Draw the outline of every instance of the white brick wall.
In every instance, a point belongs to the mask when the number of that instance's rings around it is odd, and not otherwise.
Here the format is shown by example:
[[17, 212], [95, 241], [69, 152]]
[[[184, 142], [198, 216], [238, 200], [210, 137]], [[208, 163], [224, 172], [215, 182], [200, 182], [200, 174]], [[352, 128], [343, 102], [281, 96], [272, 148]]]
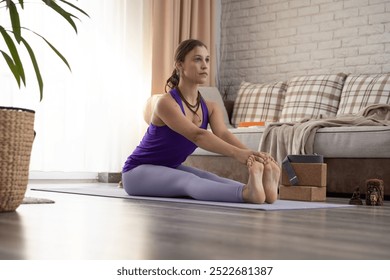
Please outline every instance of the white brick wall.
[[239, 84], [243, 80], [251, 82], [270, 82], [276, 80], [286, 80], [296, 75], [344, 72], [349, 73], [381, 73], [390, 72], [390, 0], [236, 0], [221, 0], [221, 29], [219, 81], [220, 91], [227, 84], [234, 83], [230, 98], [233, 99]]

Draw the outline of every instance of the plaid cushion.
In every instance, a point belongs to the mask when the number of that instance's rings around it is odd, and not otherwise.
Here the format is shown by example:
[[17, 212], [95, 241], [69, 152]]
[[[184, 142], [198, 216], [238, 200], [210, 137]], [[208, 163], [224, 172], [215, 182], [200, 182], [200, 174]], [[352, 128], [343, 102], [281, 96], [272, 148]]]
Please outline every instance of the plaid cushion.
[[232, 120], [232, 124], [237, 127], [242, 122], [259, 122], [264, 121], [275, 122], [279, 120], [279, 116], [283, 105], [284, 95], [286, 88], [286, 82], [277, 82], [269, 84], [255, 84], [247, 82], [242, 82], [236, 99], [234, 104]]
[[390, 74], [379, 74], [377, 75], [349, 75], [346, 80], [344, 87], [342, 91], [339, 109], [336, 115], [350, 114], [354, 114], [358, 112], [365, 107], [369, 105], [376, 104], [390, 104]]
[[318, 118], [331, 117], [336, 115], [339, 106], [339, 102], [344, 81], [347, 75], [342, 73], [337, 74], [301, 76], [295, 77], [289, 80], [286, 93], [285, 102], [281, 113], [280, 122], [293, 122], [298, 121], [304, 118]]

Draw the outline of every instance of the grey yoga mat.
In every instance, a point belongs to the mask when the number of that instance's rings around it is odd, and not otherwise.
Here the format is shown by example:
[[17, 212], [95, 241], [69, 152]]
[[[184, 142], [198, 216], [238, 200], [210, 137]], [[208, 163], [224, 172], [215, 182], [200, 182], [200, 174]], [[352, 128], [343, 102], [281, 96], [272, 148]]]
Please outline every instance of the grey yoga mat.
[[339, 204], [323, 202], [306, 202], [300, 201], [278, 200], [272, 204], [260, 204], [238, 203], [219, 202], [194, 200], [189, 198], [173, 198], [155, 197], [133, 196], [129, 196], [123, 189], [116, 186], [104, 184], [82, 184], [75, 186], [76, 185], [52, 186], [35, 186], [31, 187], [31, 190], [36, 191], [42, 191], [63, 193], [72, 194], [96, 196], [118, 198], [136, 200], [142, 200], [163, 202], [176, 203], [186, 203], [204, 205], [224, 207], [248, 209], [269, 211], [276, 210], [288, 210], [309, 209], [330, 208], [353, 207], [357, 206], [346, 204]]

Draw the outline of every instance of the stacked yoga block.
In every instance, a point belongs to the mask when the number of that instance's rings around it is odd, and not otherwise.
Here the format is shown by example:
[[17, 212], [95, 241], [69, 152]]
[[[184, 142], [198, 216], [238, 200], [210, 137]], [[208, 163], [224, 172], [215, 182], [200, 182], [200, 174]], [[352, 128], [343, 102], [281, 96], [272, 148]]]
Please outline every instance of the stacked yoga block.
[[327, 165], [324, 163], [291, 163], [294, 170], [299, 181], [297, 185], [291, 185], [286, 171], [283, 167], [282, 172], [282, 177], [281, 179], [282, 183], [279, 189], [279, 199], [286, 200], [313, 201], [325, 201], [326, 199], [327, 170]]

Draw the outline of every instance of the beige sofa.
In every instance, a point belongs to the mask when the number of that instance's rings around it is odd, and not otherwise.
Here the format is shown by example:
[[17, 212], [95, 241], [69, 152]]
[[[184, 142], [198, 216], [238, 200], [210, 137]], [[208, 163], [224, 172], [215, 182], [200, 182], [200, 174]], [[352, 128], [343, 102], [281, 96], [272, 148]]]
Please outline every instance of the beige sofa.
[[[269, 152], [280, 161], [285, 154], [296, 154], [315, 153], [324, 155], [327, 166], [327, 191], [329, 195], [349, 195], [359, 186], [361, 192], [365, 193], [365, 180], [375, 178], [382, 179], [385, 183], [385, 196], [390, 194], [390, 74], [370, 75], [340, 74], [301, 76], [285, 81], [266, 84], [257, 84], [242, 82], [235, 100], [231, 120], [228, 116], [230, 112], [224, 111], [225, 122], [234, 134], [251, 149]], [[185, 164], [207, 170], [245, 183], [248, 177], [246, 167], [229, 158], [199, 148], [186, 160]], [[219, 90], [214, 87], [205, 87], [200, 89], [204, 98], [213, 100], [219, 103], [225, 109]], [[266, 126], [239, 127], [251, 122], [258, 122], [263, 120]], [[317, 124], [309, 133], [299, 127]]]

